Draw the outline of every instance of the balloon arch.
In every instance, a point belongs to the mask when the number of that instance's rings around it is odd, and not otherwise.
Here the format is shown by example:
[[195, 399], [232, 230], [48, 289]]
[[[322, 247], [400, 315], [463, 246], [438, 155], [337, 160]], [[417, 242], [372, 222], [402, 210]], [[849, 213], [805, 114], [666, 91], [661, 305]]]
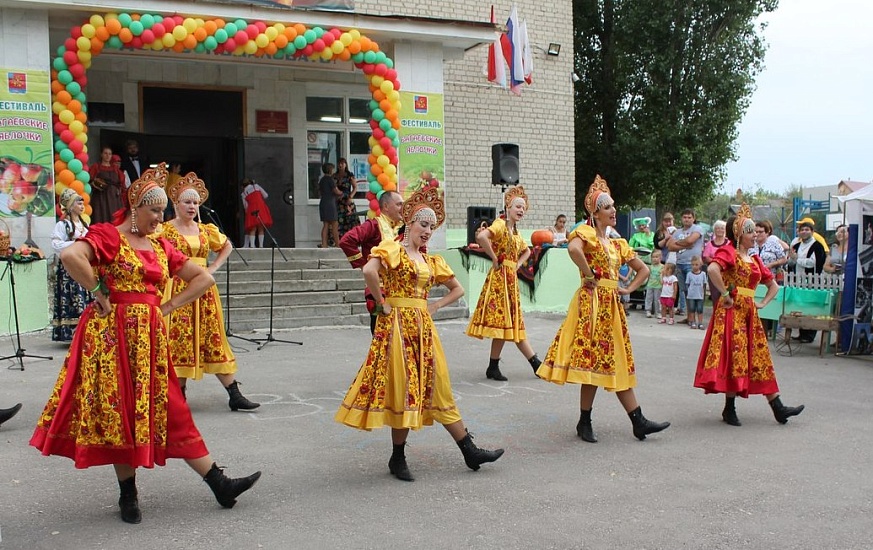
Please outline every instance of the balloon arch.
[[381, 191], [396, 191], [399, 138], [400, 84], [392, 59], [379, 49], [379, 45], [356, 30], [325, 29], [297, 24], [267, 23], [260, 21], [209, 19], [151, 14], [108, 13], [92, 15], [86, 23], [72, 28], [70, 36], [58, 49], [52, 63], [51, 81], [55, 161], [55, 191], [57, 195], [71, 187], [86, 199], [86, 215], [90, 216], [90, 176], [88, 171], [86, 73], [93, 58], [106, 48], [204, 53], [284, 59], [304, 57], [314, 61], [335, 59], [352, 62], [362, 71], [369, 82], [372, 135], [369, 139], [369, 216], [378, 214], [378, 197]]

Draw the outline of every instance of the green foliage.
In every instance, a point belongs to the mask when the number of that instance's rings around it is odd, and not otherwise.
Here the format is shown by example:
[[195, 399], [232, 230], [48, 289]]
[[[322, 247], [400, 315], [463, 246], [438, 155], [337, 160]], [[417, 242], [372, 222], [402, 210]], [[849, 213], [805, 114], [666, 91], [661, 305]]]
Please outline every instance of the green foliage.
[[608, 181], [618, 206], [635, 208], [656, 203], [660, 210], [677, 211], [710, 199], [724, 176], [724, 165], [733, 158], [738, 123], [748, 106], [756, 75], [761, 69], [765, 48], [758, 16], [775, 9], [779, 0], [574, 0], [575, 71], [582, 79], [575, 89], [577, 200], [579, 210], [588, 186], [598, 172]]

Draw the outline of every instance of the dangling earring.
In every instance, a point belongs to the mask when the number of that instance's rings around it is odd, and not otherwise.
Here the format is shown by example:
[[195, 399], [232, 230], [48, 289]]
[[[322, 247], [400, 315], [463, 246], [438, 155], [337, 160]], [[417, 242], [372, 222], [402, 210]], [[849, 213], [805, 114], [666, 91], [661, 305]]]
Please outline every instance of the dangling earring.
[[132, 208], [131, 213], [131, 233], [136, 234], [139, 232], [136, 220], [136, 210]]

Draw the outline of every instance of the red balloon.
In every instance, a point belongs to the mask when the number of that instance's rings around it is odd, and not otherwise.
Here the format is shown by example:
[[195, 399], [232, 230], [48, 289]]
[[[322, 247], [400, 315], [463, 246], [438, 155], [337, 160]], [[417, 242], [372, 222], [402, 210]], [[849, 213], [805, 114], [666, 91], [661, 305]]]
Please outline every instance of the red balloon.
[[255, 39], [259, 33], [260, 32], [257, 26], [253, 24], [249, 24], [246, 28], [245, 30], [245, 34], [251, 39]]
[[361, 68], [363, 72], [367, 75], [369, 75], [373, 74], [375, 69], [375, 65], [367, 63], [365, 63]]
[[313, 45], [311, 44], [305, 47], [302, 51], [302, 55], [307, 56], [307, 57], [313, 54], [314, 50]]
[[382, 140], [380, 139], [386, 136], [384, 132], [381, 128], [378, 127], [374, 129], [372, 133], [374, 138], [378, 140]]
[[143, 46], [143, 41], [141, 37], [142, 36], [134, 36], [131, 41], [130, 40], [129, 46], [135, 49], [141, 49]]
[[379, 143], [383, 149], [386, 153], [386, 155], [389, 151], [389, 149], [392, 145], [392, 141], [390, 138], [386, 137], [381, 137], [383, 138], [379, 139]]
[[60, 134], [60, 137], [62, 141], [68, 144], [75, 140], [75, 136], [74, 136], [73, 132], [68, 129], [65, 129], [67, 130], [63, 130]]
[[370, 209], [374, 211], [377, 211], [379, 207], [378, 200], [372, 198], [369, 202]]
[[76, 155], [75, 158], [79, 160], [83, 163], [84, 166], [87, 166], [89, 162], [89, 158], [88, 153], [84, 152], [83, 152]]
[[56, 121], [53, 126], [54, 133], [59, 136], [63, 131], [67, 130], [68, 126], [60, 121]]
[[374, 71], [377, 75], [385, 77], [384, 76], [386, 75], [388, 68], [385, 64], [377, 64], [379, 65], [375, 65]]
[[249, 35], [244, 30], [240, 30], [234, 35], [233, 39], [237, 45], [242, 45], [246, 44], [249, 40]]
[[66, 51], [63, 55], [63, 59], [69, 68], [70, 67], [75, 64], [79, 64], [79, 60], [76, 52], [70, 51]]
[[342, 36], [342, 32], [339, 28], [334, 28], [330, 30], [330, 33], [334, 35], [334, 39], [338, 39]]
[[224, 49], [224, 51], [228, 53], [232, 53], [236, 48], [236, 43], [234, 38], [228, 38], [223, 45]]
[[77, 39], [82, 36], [82, 33], [81, 26], [73, 26], [71, 30], [71, 36], [73, 39]]
[[155, 41], [156, 37], [154, 33], [151, 29], [144, 29], [140, 37], [144, 44], [151, 44]]
[[336, 39], [333, 34], [329, 33], [325, 33], [321, 38], [325, 46], [330, 46]]
[[73, 154], [78, 154], [82, 152], [84, 147], [84, 146], [80, 141], [73, 139], [68, 145], [69, 149], [73, 151], [75, 153]]
[[365, 196], [368, 201], [373, 199], [377, 198], [375, 195], [372, 191], [367, 191]]
[[371, 128], [371, 129], [376, 130], [374, 129], [379, 128], [379, 122], [374, 120], [375, 119], [370, 119], [369, 124]]
[[68, 69], [71, 74], [74, 78], [80, 78], [85, 75], [85, 68], [80, 62], [74, 65], [70, 65]]
[[72, 38], [67, 38], [64, 42], [64, 47], [69, 51], [74, 53], [74, 56], [78, 50], [76, 39]]
[[84, 89], [87, 85], [88, 80], [87, 79], [87, 75], [83, 75], [83, 76], [74, 79], [80, 85], [80, 87]]
[[267, 27], [265, 23], [262, 21], [257, 21], [253, 24], [258, 28], [258, 33], [264, 33]]
[[313, 42], [312, 47], [315, 52], [320, 52], [324, 50], [326, 46], [325, 42], [320, 38], [318, 39], [317, 39]]
[[156, 39], [161, 38], [167, 32], [164, 23], [155, 23], [150, 29]]
[[396, 70], [392, 68], [388, 68], [384, 76], [386, 80], [396, 81], [397, 77], [397, 72]]
[[174, 15], [171, 19], [175, 22], [174, 26], [178, 26], [183, 24], [184, 20], [184, 18], [180, 15]]

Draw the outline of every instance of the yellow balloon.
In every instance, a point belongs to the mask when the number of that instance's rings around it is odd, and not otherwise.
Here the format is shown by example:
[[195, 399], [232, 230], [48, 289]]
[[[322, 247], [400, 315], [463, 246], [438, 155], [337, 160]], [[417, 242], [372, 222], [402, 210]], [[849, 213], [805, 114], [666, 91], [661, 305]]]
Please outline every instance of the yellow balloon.
[[91, 48], [91, 43], [89, 39], [84, 36], [81, 36], [76, 40], [76, 44], [79, 52], [90, 52]]
[[384, 151], [380, 145], [374, 145], [371, 150], [373, 155], [377, 157], [384, 155]]
[[196, 18], [194, 19], [197, 28], [203, 27], [205, 25], [205, 21], [201, 18]]
[[94, 25], [89, 23], [82, 25], [81, 30], [83, 36], [89, 39], [94, 37], [96, 33], [96, 29]]
[[334, 55], [339, 54], [344, 50], [345, 46], [339, 41], [335, 41], [331, 44], [330, 48]]
[[66, 110], [66, 106], [58, 101], [54, 101], [52, 105], [52, 112], [57, 115], [59, 115], [62, 111]]
[[392, 107], [396, 101], [396, 110], [399, 110], [400, 102], [400, 95], [398, 91], [392, 89], [390, 92], [386, 93], [386, 96], [392, 104]]
[[90, 51], [78, 51], [77, 56], [79, 60], [83, 65], [87, 63], [90, 63], [91, 58], [91, 54], [92, 55]]
[[172, 34], [176, 41], [181, 42], [187, 37], [188, 33], [187, 29], [183, 26], [177, 26], [173, 29]]
[[350, 33], [346, 32], [347, 33], [342, 33], [339, 40], [344, 46], [348, 46], [353, 40], [353, 39]]
[[328, 60], [332, 59], [333, 55], [333, 51], [329, 48], [326, 48], [320, 52], [319, 56], [321, 59]]
[[383, 81], [384, 83], [384, 77], [377, 75], [372, 75], [370, 78], [371, 82], [374, 87], [380, 88], [382, 83]]
[[377, 164], [383, 168], [383, 169], [390, 164], [389, 158], [385, 155], [383, 154], [377, 157]]
[[78, 120], [74, 120], [69, 123], [69, 130], [75, 134], [78, 134], [83, 132], [85, 128], [83, 123]]
[[165, 33], [161, 38], [162, 45], [166, 48], [171, 48], [175, 45], [176, 41], [175, 37], [170, 33]]
[[383, 172], [388, 174], [390, 178], [396, 175], [396, 167], [392, 164], [389, 163], [388, 165], [384, 167]]
[[[197, 25], [196, 21], [192, 18], [186, 18], [183, 22], [182, 27], [189, 33], [193, 33], [197, 29]], [[174, 31], [175, 33], [175, 28]]]
[[89, 21], [92, 26], [96, 28], [100, 27], [105, 25], [105, 21], [103, 17], [97, 14], [95, 14], [90, 17]]
[[65, 124], [68, 125], [75, 120], [75, 115], [69, 109], [64, 109], [58, 116], [60, 121]]
[[368, 144], [371, 149], [376, 146], [378, 145], [378, 140], [376, 140], [373, 136], [369, 136], [368, 139]]
[[264, 48], [268, 45], [270, 40], [266, 34], [258, 34], [254, 40], [255, 43], [258, 48]]
[[379, 87], [383, 93], [387, 94], [388, 93], [393, 90], [394, 90], [394, 86], [392, 81], [388, 80], [384, 80]]
[[[284, 33], [285, 28], [286, 28], [284, 24], [280, 23], [275, 23], [272, 28], [276, 29], [277, 35], [280, 34]], [[269, 37], [269, 32], [268, 35]]]
[[255, 41], [250, 41], [245, 44], [243, 48], [245, 53], [251, 55], [256, 53], [258, 49], [258, 47]]
[[359, 30], [355, 29], [350, 29], [349, 34], [353, 39], [354, 40], [358, 40], [361, 36], [361, 34]]
[[67, 185], [62, 182], [58, 181], [55, 181], [55, 193], [60, 196], [63, 192], [65, 190], [68, 188]]
[[279, 31], [274, 27], [267, 27], [265, 31], [264, 30], [264, 34], [269, 41], [273, 41], [278, 35]]
[[75, 139], [79, 141], [84, 144], [88, 142], [88, 137], [87, 133], [82, 132], [82, 133], [75, 134]]

